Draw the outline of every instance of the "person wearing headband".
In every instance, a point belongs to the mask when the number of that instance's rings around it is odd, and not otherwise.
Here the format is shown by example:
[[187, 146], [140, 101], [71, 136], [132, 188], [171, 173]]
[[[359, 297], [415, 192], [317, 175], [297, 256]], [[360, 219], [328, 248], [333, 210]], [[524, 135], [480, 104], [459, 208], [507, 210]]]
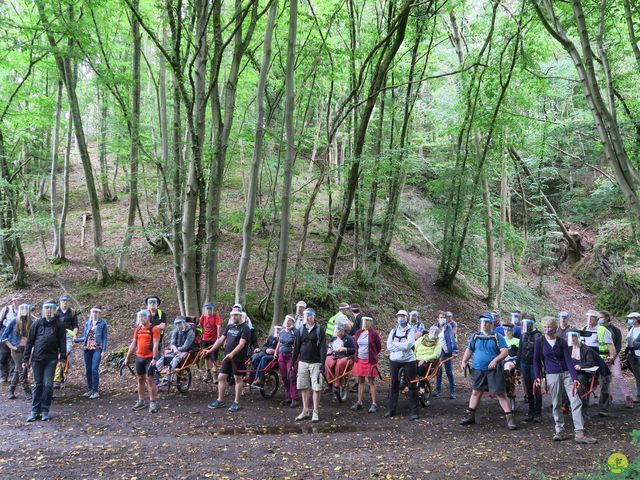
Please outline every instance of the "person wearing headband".
[[[66, 375], [69, 374], [72, 364], [73, 357], [72, 353], [74, 345], [74, 339], [78, 333], [79, 324], [78, 323], [77, 313], [69, 306], [70, 297], [66, 294], [59, 297], [59, 304], [54, 315], [63, 322], [67, 335], [66, 341], [67, 353], [67, 360]], [[65, 373], [62, 368], [56, 368], [56, 372], [54, 378], [54, 389], [60, 388], [63, 385]]]
[[152, 326], [157, 327], [160, 333], [160, 342], [161, 346], [164, 336], [164, 332], [166, 328], [167, 322], [167, 317], [165, 312], [159, 308], [161, 301], [160, 297], [154, 296], [150, 296], [145, 299], [145, 303], [146, 309], [149, 313], [149, 320]]
[[375, 373], [378, 366], [380, 353], [382, 349], [382, 344], [381, 339], [378, 333], [373, 327], [373, 318], [370, 316], [362, 316], [362, 328], [357, 331], [354, 338], [356, 349], [354, 355], [354, 359], [353, 376], [358, 380], [358, 401], [350, 408], [355, 411], [362, 409], [365, 390], [365, 382], [368, 382], [372, 404], [367, 412], [374, 413], [378, 410], [377, 399], [377, 394], [375, 380]]
[[[22, 295], [14, 295], [10, 300], [9, 304], [5, 305], [0, 312], [0, 337], [9, 323], [9, 322], [17, 318], [19, 305], [22, 303]], [[11, 351], [4, 342], [0, 346], [0, 383], [7, 383], [15, 369], [12, 358]]]
[[586, 415], [586, 410], [588, 406], [588, 398], [582, 398], [582, 396], [587, 389], [592, 377], [584, 370], [591, 368], [596, 364], [594, 351], [580, 341], [580, 332], [573, 330], [566, 331], [566, 337], [571, 353], [572, 366], [576, 370], [580, 384], [580, 393], [581, 397], [583, 414]]
[[526, 313], [522, 315], [522, 333], [521, 342], [516, 361], [516, 369], [520, 371], [522, 375], [522, 379], [526, 395], [526, 399], [528, 406], [528, 414], [524, 417], [524, 422], [531, 422], [540, 423], [542, 419], [541, 415], [542, 407], [542, 392], [533, 389], [535, 377], [533, 364], [534, 360], [534, 346], [542, 337], [542, 333], [536, 328], [535, 317]]
[[476, 412], [485, 391], [496, 396], [506, 417], [509, 430], [514, 430], [518, 428], [506, 394], [506, 388], [502, 362], [508, 356], [508, 346], [503, 335], [494, 331], [495, 318], [491, 312], [484, 312], [479, 316], [480, 330], [472, 335], [462, 359], [461, 366], [462, 372], [473, 353], [472, 374], [472, 391], [466, 416], [460, 421], [460, 425], [471, 425], [476, 423]]
[[[171, 335], [170, 344], [169, 348], [165, 350], [163, 354], [157, 361], [155, 367], [160, 374], [168, 362], [170, 371], [179, 367], [188, 354], [197, 348], [195, 341], [196, 335], [194, 325], [191, 321], [187, 321], [186, 317], [180, 316], [175, 318], [174, 323], [174, 328]], [[168, 382], [168, 375], [164, 378]], [[165, 381], [161, 386], [167, 385]]]
[[299, 300], [296, 305], [296, 312], [294, 316], [295, 322], [294, 326], [295, 330], [300, 330], [301, 327], [305, 325], [305, 318], [304, 313], [307, 308], [307, 304], [304, 300]]
[[577, 372], [573, 365], [572, 352], [565, 339], [556, 336], [557, 322], [553, 316], [546, 316], [542, 321], [544, 336], [541, 340], [537, 341], [534, 347], [534, 369], [535, 375], [534, 388], [541, 389], [542, 367], [544, 366], [549, 391], [552, 401], [552, 411], [555, 424], [555, 432], [553, 436], [553, 441], [563, 441], [571, 438], [565, 430], [565, 420], [561, 409], [562, 405], [562, 393], [563, 389], [569, 398], [574, 428], [574, 442], [581, 444], [592, 444], [597, 443], [597, 439], [586, 436], [584, 430], [584, 419], [582, 411], [582, 404], [579, 394], [580, 383]]
[[149, 413], [157, 413], [158, 409], [156, 401], [157, 389], [154, 384], [155, 364], [159, 356], [160, 342], [161, 336], [159, 327], [152, 325], [150, 319], [150, 313], [146, 310], [140, 310], [136, 315], [136, 325], [132, 342], [124, 359], [124, 363], [128, 364], [129, 358], [135, 353], [135, 370], [137, 381], [137, 391], [138, 399], [131, 409], [134, 411], [139, 411], [145, 408], [145, 388], [149, 396]]
[[107, 322], [101, 316], [102, 308], [98, 306], [94, 306], [90, 311], [90, 315], [84, 325], [83, 336], [75, 339], [75, 342], [83, 344], [83, 352], [85, 364], [87, 386], [88, 390], [82, 395], [91, 399], [95, 399], [99, 398], [99, 376], [100, 364], [105, 355], [108, 341], [108, 329]]
[[31, 327], [31, 306], [27, 304], [21, 304], [18, 308], [17, 318], [11, 320], [0, 337], [0, 343], [4, 345], [10, 350], [12, 359], [14, 364], [14, 371], [9, 386], [8, 399], [16, 399], [15, 390], [19, 382], [22, 385], [27, 399], [31, 400], [31, 389], [28, 380], [28, 372], [22, 365], [22, 361], [24, 349], [27, 342], [29, 331]]
[[349, 329], [353, 326], [353, 322], [349, 318], [351, 312], [349, 304], [342, 302], [344, 303], [340, 303], [338, 307], [339, 311], [333, 316], [328, 320], [327, 325], [325, 332], [326, 338], [332, 338], [334, 335], [334, 328], [336, 323], [341, 323], [345, 325], [345, 329]]
[[278, 365], [281, 377], [283, 379], [285, 399], [280, 404], [292, 408], [298, 408], [299, 395], [296, 384], [297, 374], [297, 364], [294, 364], [292, 360], [297, 334], [299, 327], [296, 327], [297, 322], [295, 317], [291, 315], [287, 315], [283, 323], [283, 327], [278, 334], [278, 343], [275, 350], [275, 354], [278, 360]]
[[626, 338], [627, 342], [628, 354], [630, 358], [631, 369], [636, 383], [636, 393], [633, 399], [633, 403], [640, 403], [640, 313], [636, 312], [631, 312], [626, 316], [628, 330]]
[[53, 383], [56, 366], [60, 362], [63, 366], [66, 360], [66, 332], [62, 321], [55, 317], [56, 304], [47, 301], [42, 308], [42, 317], [33, 324], [30, 330], [23, 356], [23, 368], [32, 368], [33, 376], [32, 404], [30, 416], [27, 418], [27, 422], [41, 420], [45, 421], [49, 420], [49, 415], [53, 393]]
[[[203, 327], [202, 347], [206, 349], [215, 343], [219, 335], [221, 326], [221, 316], [215, 309], [215, 305], [207, 301], [203, 306], [202, 313], [199, 320], [199, 326]], [[217, 383], [217, 377], [218, 373], [214, 361], [216, 358], [211, 351], [205, 358], [206, 374], [203, 381]]]
[[410, 411], [409, 420], [412, 421], [418, 419], [419, 404], [417, 383], [413, 382], [417, 374], [417, 368], [416, 359], [414, 351], [415, 339], [415, 332], [408, 324], [408, 315], [406, 311], [401, 309], [396, 314], [396, 325], [390, 332], [387, 339], [387, 349], [389, 352], [389, 361], [391, 380], [388, 411], [385, 414], [385, 418], [394, 417], [397, 413], [398, 399], [401, 386], [400, 370], [404, 369], [408, 383], [408, 388]]
[[[599, 321], [602, 316], [600, 312], [595, 310], [589, 310], [586, 314], [586, 324], [583, 331], [584, 343], [603, 359], [607, 366], [612, 364], [617, 354], [613, 339], [612, 333], [602, 324]], [[609, 391], [610, 383], [610, 370], [602, 367], [599, 371], [599, 379], [601, 386], [599, 400], [599, 412], [600, 416], [608, 416], [610, 397]]]
[[[444, 361], [449, 358], [458, 356], [458, 347], [454, 330], [451, 322], [447, 322], [447, 312], [438, 311], [438, 332], [441, 349], [440, 359]], [[441, 393], [443, 374], [444, 369], [449, 386], [449, 399], [456, 399], [456, 387], [453, 369], [453, 360], [449, 360], [444, 363], [443, 368], [439, 368], [436, 378], [434, 397], [440, 397]]]

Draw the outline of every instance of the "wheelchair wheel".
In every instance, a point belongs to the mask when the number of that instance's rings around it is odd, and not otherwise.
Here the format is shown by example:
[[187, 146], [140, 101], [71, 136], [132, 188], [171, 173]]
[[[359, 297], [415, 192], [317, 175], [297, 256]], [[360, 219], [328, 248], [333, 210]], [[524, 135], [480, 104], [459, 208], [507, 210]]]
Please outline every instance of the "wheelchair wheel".
[[422, 388], [424, 388], [424, 392], [420, 395], [419, 394], [419, 399], [422, 406], [423, 407], [427, 408], [426, 407], [430, 406], [430, 399], [432, 394], [430, 382], [427, 379], [421, 387]]
[[265, 373], [264, 382], [263, 386], [260, 390], [261, 395], [266, 399], [270, 399], [277, 393], [279, 386], [279, 375], [274, 371], [270, 371]]
[[344, 377], [341, 381], [340, 386], [336, 389], [334, 389], [336, 399], [341, 403], [344, 403], [347, 399], [349, 391], [348, 378]]
[[191, 368], [183, 370], [176, 374], [174, 374], [175, 380], [175, 384], [177, 389], [180, 393], [185, 394], [189, 391], [191, 385], [192, 379]]

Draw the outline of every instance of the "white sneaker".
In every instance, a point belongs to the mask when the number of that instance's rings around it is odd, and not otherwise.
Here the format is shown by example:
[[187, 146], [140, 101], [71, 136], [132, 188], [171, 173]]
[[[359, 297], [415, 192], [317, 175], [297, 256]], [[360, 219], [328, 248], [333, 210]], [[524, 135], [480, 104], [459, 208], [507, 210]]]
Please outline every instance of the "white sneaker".
[[301, 421], [309, 418], [310, 416], [310, 414], [308, 410], [303, 410], [295, 419], [295, 421]]
[[91, 399], [96, 399], [100, 398], [100, 396], [98, 392], [96, 391], [92, 393], [89, 397]]
[[312, 422], [319, 422], [319, 415], [317, 410], [313, 410], [312, 417]]
[[91, 391], [92, 390], [88, 391], [82, 394], [83, 397], [87, 398], [92, 397], [90, 396], [94, 393]]

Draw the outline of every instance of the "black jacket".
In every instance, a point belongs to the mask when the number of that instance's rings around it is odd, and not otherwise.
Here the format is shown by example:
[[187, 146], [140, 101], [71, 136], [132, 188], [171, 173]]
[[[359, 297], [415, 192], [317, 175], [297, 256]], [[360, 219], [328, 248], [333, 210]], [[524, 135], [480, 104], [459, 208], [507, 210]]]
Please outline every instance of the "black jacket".
[[295, 347], [292, 358], [292, 363], [298, 360], [308, 363], [320, 363], [324, 366], [326, 355], [326, 348], [325, 333], [317, 322], [309, 332], [306, 326], [302, 326], [296, 333], [296, 338]]
[[63, 363], [66, 359], [66, 332], [63, 321], [58, 318], [54, 317], [51, 321], [41, 318], [32, 324], [23, 356], [23, 362], [27, 363], [35, 361], [41, 361], [58, 360]]
[[[332, 352], [332, 356], [335, 358], [342, 358], [346, 357], [353, 356], [355, 352], [356, 346], [354, 339], [349, 335], [345, 334], [342, 338], [344, 344], [343, 346], [348, 350], [345, 352]], [[333, 341], [336, 337], [333, 337], [327, 347], [330, 348]]]
[[537, 338], [541, 337], [542, 333], [536, 329], [533, 330], [522, 335], [520, 346], [518, 350], [518, 355], [516, 361], [516, 368], [520, 369], [522, 364], [532, 366], [534, 362], [534, 346]]

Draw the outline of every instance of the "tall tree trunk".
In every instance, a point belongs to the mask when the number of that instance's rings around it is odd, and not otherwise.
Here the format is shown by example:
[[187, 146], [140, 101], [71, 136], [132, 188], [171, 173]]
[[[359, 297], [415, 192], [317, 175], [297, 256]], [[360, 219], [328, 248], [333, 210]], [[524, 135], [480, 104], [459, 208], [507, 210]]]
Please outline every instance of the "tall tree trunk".
[[293, 169], [296, 153], [294, 122], [295, 107], [294, 103], [295, 97], [294, 93], [295, 79], [294, 75], [297, 25], [298, 0], [291, 0], [289, 15], [289, 27], [285, 76], [285, 106], [284, 117], [285, 139], [287, 147], [282, 189], [281, 204], [280, 239], [276, 268], [276, 274], [274, 282], [274, 303], [272, 325], [281, 323], [284, 310], [284, 290], [287, 271], [289, 242], [290, 208], [290, 198]]
[[235, 297], [236, 303], [245, 304], [246, 280], [250, 258], [252, 245], [254, 219], [257, 195], [257, 189], [260, 176], [260, 168], [265, 130], [265, 107], [264, 102], [271, 57], [271, 49], [272, 39], [278, 7], [278, 0], [273, 0], [270, 9], [265, 32], [263, 47], [263, 59], [259, 75], [256, 97], [256, 125], [252, 163], [249, 178], [249, 184], [247, 192], [247, 202], [243, 228], [243, 244], [237, 278]]
[[103, 200], [105, 203], [113, 201], [114, 199], [109, 186], [109, 175], [107, 157], [107, 140], [108, 118], [108, 109], [107, 94], [103, 93], [101, 97], [98, 89], [98, 98], [100, 106], [100, 119], [99, 123], [100, 135], [99, 156], [100, 172], [100, 180], [102, 196]]
[[58, 216], [57, 191], [58, 166], [59, 152], [59, 144], [62, 103], [63, 85], [62, 80], [58, 80], [57, 85], [56, 106], [53, 131], [53, 140], [51, 152], [52, 159], [51, 164], [50, 187], [51, 191], [50, 206], [51, 210], [52, 230], [53, 243], [52, 252], [52, 259], [56, 259], [60, 248], [60, 244], [58, 224], [59, 220]]
[[503, 133], [503, 140], [501, 156], [501, 169], [500, 196], [501, 200], [500, 207], [500, 228], [498, 232], [498, 281], [496, 291], [496, 307], [500, 309], [505, 286], [506, 274], [506, 260], [505, 237], [505, 232], [509, 223], [508, 214], [508, 206], [509, 198], [508, 194], [509, 190], [506, 157], [507, 156], [505, 135]]
[[[134, 14], [131, 18], [132, 51], [132, 87], [131, 91], [130, 134], [131, 139], [130, 148], [130, 180], [129, 203], [127, 223], [117, 268], [122, 275], [126, 272], [129, 249], [133, 238], [136, 213], [138, 208], [138, 173], [140, 134], [139, 130], [140, 122], [141, 87], [140, 67], [141, 55], [141, 38], [140, 25]], [[135, 8], [137, 9], [139, 0], [132, 0]]]
[[[93, 226], [93, 239], [94, 243], [93, 254], [94, 261], [97, 271], [97, 283], [104, 284], [109, 280], [109, 272], [101, 251], [103, 246], [102, 235], [102, 225], [100, 208], [91, 161], [85, 137], [79, 103], [76, 92], [76, 87], [73, 68], [69, 57], [63, 57], [53, 36], [54, 29], [52, 28], [46, 15], [43, 0], [36, 0], [40, 18], [47, 34], [48, 41], [54, 52], [54, 56], [59, 74], [63, 78], [67, 93], [79, 152], [83, 168], [87, 190], [91, 207]], [[70, 6], [68, 23], [73, 23], [73, 12]]]
[[[485, 226], [487, 265], [487, 292], [486, 303], [488, 308], [496, 311], [496, 258], [493, 235], [494, 227], [492, 217], [492, 209], [489, 185], [484, 170], [481, 174], [481, 179], [483, 191], [484, 218]], [[477, 140], [478, 154], [480, 154], [480, 140]]]

